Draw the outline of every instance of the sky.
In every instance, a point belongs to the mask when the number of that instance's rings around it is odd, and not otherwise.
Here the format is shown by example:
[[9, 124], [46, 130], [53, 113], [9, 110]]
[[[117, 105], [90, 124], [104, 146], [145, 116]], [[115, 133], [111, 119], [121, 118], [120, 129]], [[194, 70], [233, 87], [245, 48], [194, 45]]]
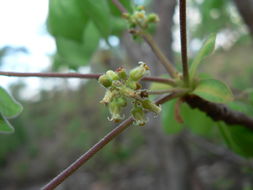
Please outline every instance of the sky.
[[[0, 48], [7, 46], [14, 47], [23, 47], [27, 49], [29, 53], [17, 53], [4, 57], [3, 64], [1, 67], [1, 71], [26, 72], [40, 72], [47, 71], [51, 63], [51, 57], [54, 53], [56, 48], [53, 38], [48, 33], [45, 26], [48, 9], [48, 0], [0, 0], [0, 23], [1, 27], [0, 34]], [[36, 96], [39, 92], [41, 88], [49, 90], [53, 88], [61, 83], [66, 82], [61, 79], [22, 78], [0, 76], [0, 86], [2, 86], [8, 90], [8, 86], [21, 80], [26, 84], [26, 88], [22, 91], [21, 96], [25, 99], [37, 99]], [[75, 86], [78, 86], [78, 79], [69, 79], [68, 82]]]

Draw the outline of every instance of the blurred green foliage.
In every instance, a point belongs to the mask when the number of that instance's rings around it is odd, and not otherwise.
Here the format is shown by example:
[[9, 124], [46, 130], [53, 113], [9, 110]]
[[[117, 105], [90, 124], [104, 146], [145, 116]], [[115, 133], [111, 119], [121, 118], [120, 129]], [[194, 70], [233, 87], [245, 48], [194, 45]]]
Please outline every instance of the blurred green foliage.
[[[108, 37], [111, 35], [119, 35], [126, 27], [119, 11], [110, 0], [105, 1], [105, 0], [94, 1], [90, 0], [75, 0], [71, 1], [65, 0], [51, 0], [49, 6], [49, 13], [47, 21], [48, 30], [55, 38], [57, 48], [57, 52], [55, 56], [54, 69], [57, 69], [63, 66], [66, 66], [72, 69], [77, 69], [80, 67], [88, 64], [93, 54], [99, 46], [100, 39], [104, 39], [108, 44]], [[131, 10], [131, 1], [125, 0], [120, 1], [124, 4], [129, 11]]]

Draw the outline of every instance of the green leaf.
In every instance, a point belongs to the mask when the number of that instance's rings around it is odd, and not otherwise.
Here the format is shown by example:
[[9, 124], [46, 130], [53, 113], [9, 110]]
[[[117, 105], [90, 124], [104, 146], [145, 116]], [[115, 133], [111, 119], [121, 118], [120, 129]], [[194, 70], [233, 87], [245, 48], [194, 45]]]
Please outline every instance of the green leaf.
[[169, 134], [175, 134], [181, 132], [184, 127], [184, 126], [188, 127], [191, 131], [192, 132], [198, 135], [203, 135], [201, 136], [209, 137], [213, 135], [214, 128], [213, 127], [214, 123], [206, 114], [202, 112], [197, 109], [193, 109], [191, 108], [186, 104], [185, 103], [181, 104], [180, 109], [180, 113], [184, 122], [183, 124], [176, 121], [175, 118], [174, 114], [175, 114], [174, 110], [175, 108], [176, 100], [173, 100], [163, 105], [162, 114], [162, 122], [164, 131]]
[[229, 102], [233, 100], [233, 96], [231, 91], [227, 85], [222, 82], [218, 80], [212, 79], [205, 79], [207, 80], [202, 80], [198, 83], [196, 87], [192, 93], [201, 97], [206, 100], [213, 102], [220, 103], [225, 103]]
[[81, 42], [82, 41], [83, 33], [85, 27], [87, 23], [89, 18], [88, 17], [85, 13], [85, 9], [82, 9], [79, 5], [78, 0], [71, 0], [73, 1], [65, 0], [50, 0], [49, 3], [49, 13], [47, 21], [47, 25], [50, 33], [55, 36], [58, 37], [63, 37], [68, 39], [77, 41]]
[[209, 55], [213, 52], [215, 47], [216, 35], [214, 34], [210, 35], [209, 37], [200, 50], [194, 59], [190, 67], [190, 78], [191, 80], [195, 77], [196, 71], [201, 62], [205, 57]]
[[177, 122], [174, 117], [174, 108], [176, 101], [177, 100], [173, 100], [163, 105], [162, 114], [162, 122], [164, 131], [169, 134], [174, 134], [178, 133], [183, 130], [183, 125]]
[[2, 116], [2, 114], [0, 114], [0, 133], [6, 134], [13, 133], [14, 131], [14, 129], [8, 121], [7, 119]]
[[84, 55], [85, 53], [86, 57], [90, 57], [95, 51], [97, 48], [99, 44], [100, 36], [98, 29], [95, 27], [94, 23], [90, 22], [85, 30], [83, 34], [83, 43]]
[[65, 65], [69, 66], [70, 68], [75, 69], [81, 66], [87, 65], [88, 64], [91, 57], [97, 48], [99, 43], [99, 38], [100, 40], [99, 34], [96, 28], [92, 22], [90, 22], [85, 30], [82, 36], [83, 40], [82, 39], [83, 43], [81, 43], [68, 39], [60, 37], [57, 37], [56, 40], [57, 49], [58, 51], [56, 57], [56, 62], [58, 66]]
[[245, 157], [253, 157], [253, 148], [252, 150], [253, 144], [253, 132], [250, 130], [244, 127], [237, 125], [229, 125], [229, 126], [222, 122], [219, 122], [219, 128], [226, 143], [230, 149], [239, 154]]
[[[253, 157], [253, 148], [252, 150], [253, 144], [253, 134], [252, 130], [250, 130], [242, 126], [236, 125], [228, 125], [223, 122], [218, 122], [219, 129], [223, 137], [225, 142], [231, 150], [245, 157]], [[234, 101], [227, 104], [228, 105], [230, 109], [238, 111], [247, 114], [247, 115], [252, 117], [253, 115], [253, 107], [251, 104], [243, 102], [235, 101]]]
[[85, 55], [84, 56], [83, 44], [72, 40], [66, 39], [68, 38], [57, 37], [56, 40], [57, 51], [56, 60], [60, 62], [59, 65], [66, 65], [73, 69], [87, 64], [87, 59]]
[[[115, 5], [112, 1], [113, 0], [107, 0], [110, 10], [111, 14], [117, 17], [121, 17], [122, 16], [121, 12]], [[126, 0], [119, 0], [120, 2], [124, 7], [125, 8], [126, 8], [128, 12], [132, 12], [132, 6], [133, 8], [132, 3], [132, 1]]]
[[11, 96], [1, 87], [0, 88], [0, 113], [4, 116], [8, 118], [14, 117], [18, 115], [23, 109], [21, 104], [20, 104]]
[[214, 122], [204, 113], [197, 109], [193, 109], [185, 103], [181, 105], [181, 113], [186, 126], [191, 130], [191, 132], [195, 133], [195, 134], [207, 137], [210, 137], [214, 134], [211, 132], [214, 132]]
[[101, 35], [106, 38], [107, 37], [111, 34], [111, 27], [112, 25], [111, 20], [111, 16], [109, 8], [107, 1], [103, 0], [95, 0], [97, 1], [91, 0], [79, 0], [79, 4], [81, 8], [82, 7], [83, 10], [89, 17], [94, 23]]

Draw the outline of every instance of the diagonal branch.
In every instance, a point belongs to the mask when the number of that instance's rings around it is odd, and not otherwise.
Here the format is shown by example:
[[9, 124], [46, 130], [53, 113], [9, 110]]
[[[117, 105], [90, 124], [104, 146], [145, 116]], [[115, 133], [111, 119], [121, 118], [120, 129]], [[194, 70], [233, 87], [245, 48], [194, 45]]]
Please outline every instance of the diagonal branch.
[[132, 124], [134, 120], [132, 119], [134, 118], [129, 118], [123, 122], [117, 127], [100, 140], [99, 142], [92, 147], [84, 154], [74, 162], [68, 167], [64, 170], [57, 176], [53, 179], [46, 185], [41, 189], [43, 190], [51, 190], [55, 188], [60, 184], [68, 177], [71, 175], [79, 168], [85, 163], [100, 150], [113, 139], [120, 134]]
[[[134, 120], [132, 117], [130, 117], [120, 124], [113, 130], [110, 132], [104, 137], [96, 144], [92, 147], [85, 153], [69, 166], [42, 188], [42, 190], [50, 190], [54, 189], [60, 184], [67, 178], [71, 175], [84, 164], [100, 150], [107, 144], [117, 136], [120, 134], [132, 124]], [[173, 93], [168, 95], [167, 95], [159, 99], [154, 103], [158, 104], [162, 104], [183, 94], [181, 93]]]

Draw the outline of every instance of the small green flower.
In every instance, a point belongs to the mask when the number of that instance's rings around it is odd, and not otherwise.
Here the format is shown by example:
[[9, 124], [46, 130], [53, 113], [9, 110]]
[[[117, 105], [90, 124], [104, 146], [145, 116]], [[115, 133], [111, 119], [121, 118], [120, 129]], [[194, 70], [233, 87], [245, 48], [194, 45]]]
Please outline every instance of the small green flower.
[[145, 100], [144, 99], [141, 103], [143, 104], [142, 105], [143, 108], [153, 112], [157, 114], [159, 114], [161, 111], [161, 106], [158, 106], [154, 103], [148, 99]]
[[106, 76], [110, 78], [112, 80], [119, 80], [119, 77], [116, 72], [112, 71], [113, 70], [109, 70], [106, 72]]
[[159, 18], [156, 14], [152, 13], [150, 14], [149, 14], [147, 18], [147, 22], [154, 23], [159, 22]]
[[136, 81], [128, 80], [126, 82], [126, 86], [134, 90], [138, 89], [137, 88], [137, 82]]
[[140, 66], [137, 67], [131, 70], [129, 75], [129, 79], [134, 81], [138, 81], [148, 73], [149, 69], [149, 67], [143, 62], [139, 62]]
[[137, 105], [135, 105], [131, 111], [131, 113], [135, 121], [134, 124], [141, 126], [144, 126], [147, 122], [147, 120], [145, 116], [145, 112], [144, 112], [143, 108]]
[[116, 70], [116, 71], [120, 79], [125, 80], [127, 80], [128, 76], [125, 69], [122, 67], [121, 67]]
[[104, 97], [100, 102], [100, 103], [107, 104], [111, 101], [115, 94], [116, 93], [112, 93], [115, 91], [108, 90], [107, 89]]
[[119, 122], [123, 119], [124, 119], [124, 116], [121, 116], [122, 108], [126, 106], [126, 102], [125, 101], [123, 97], [123, 99], [120, 97], [116, 97], [109, 103], [108, 107], [109, 105], [109, 111], [111, 115], [111, 118], [109, 118], [110, 121]]
[[101, 75], [98, 80], [98, 82], [106, 88], [110, 87], [112, 85], [112, 81], [111, 78], [106, 75]]

